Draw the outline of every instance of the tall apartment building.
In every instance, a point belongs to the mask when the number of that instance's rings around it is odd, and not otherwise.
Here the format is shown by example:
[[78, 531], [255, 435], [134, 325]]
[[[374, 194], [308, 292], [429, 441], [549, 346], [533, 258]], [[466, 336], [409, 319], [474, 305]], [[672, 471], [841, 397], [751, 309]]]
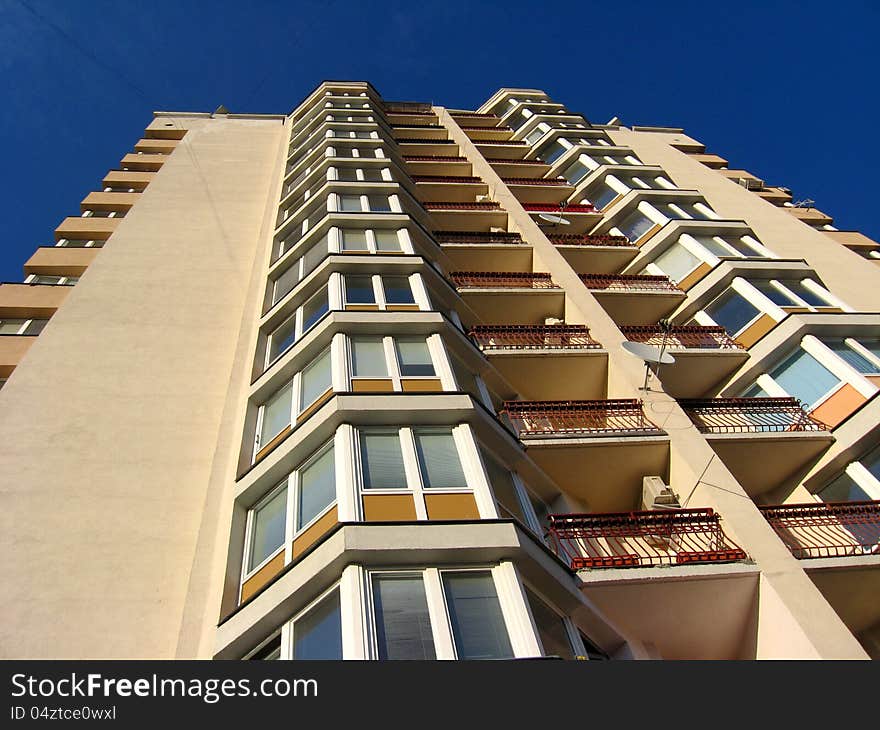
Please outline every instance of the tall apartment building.
[[[158, 112], [140, 143], [55, 231], [56, 245], [39, 248], [25, 265], [26, 281], [0, 285], [0, 463], [2, 467], [2, 595], [0, 651], [4, 657], [397, 658], [863, 658], [880, 656], [880, 313], [878, 245], [860, 234], [835, 230], [830, 218], [718, 157], [680, 129], [593, 124], [536, 89], [501, 89], [475, 112], [384, 100], [368, 83], [324, 82], [289, 115]], [[657, 345], [675, 358], [650, 376], [626, 343]]]

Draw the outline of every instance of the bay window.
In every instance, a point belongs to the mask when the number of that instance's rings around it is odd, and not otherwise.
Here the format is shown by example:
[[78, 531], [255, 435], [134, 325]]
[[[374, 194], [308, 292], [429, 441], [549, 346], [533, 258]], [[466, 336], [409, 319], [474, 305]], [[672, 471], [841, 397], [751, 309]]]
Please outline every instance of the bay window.
[[741, 294], [733, 288], [729, 288], [703, 309], [718, 325], [723, 327], [733, 336], [740, 332], [760, 315], [761, 311]]
[[279, 326], [268, 335], [268, 342], [266, 364], [267, 367], [286, 351], [318, 322], [329, 310], [328, 288], [324, 286], [314, 294]]
[[418, 308], [410, 281], [408, 276], [372, 275], [353, 275], [347, 274], [343, 277], [344, 283], [344, 301], [347, 309], [364, 310], [413, 309]]

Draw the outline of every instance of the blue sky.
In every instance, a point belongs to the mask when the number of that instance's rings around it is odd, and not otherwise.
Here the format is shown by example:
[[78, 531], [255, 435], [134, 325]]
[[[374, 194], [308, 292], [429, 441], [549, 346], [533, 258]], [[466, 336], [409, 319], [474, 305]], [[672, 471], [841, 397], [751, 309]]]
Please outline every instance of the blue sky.
[[429, 101], [456, 108], [474, 108], [501, 86], [538, 87], [597, 123], [618, 115], [623, 123], [679, 126], [730, 161], [772, 184], [790, 186], [796, 199], [812, 198], [843, 229], [857, 229], [880, 241], [875, 196], [880, 149], [877, 125], [880, 2], [579, 2], [322, 2], [113, 0], [0, 0], [0, 136], [4, 150], [0, 186], [6, 210], [0, 281], [21, 281], [23, 263], [37, 246], [51, 244], [53, 227], [65, 216], [78, 214], [79, 202], [138, 140], [154, 109], [210, 111], [222, 103], [235, 112], [288, 112], [323, 79], [370, 80], [386, 99]]

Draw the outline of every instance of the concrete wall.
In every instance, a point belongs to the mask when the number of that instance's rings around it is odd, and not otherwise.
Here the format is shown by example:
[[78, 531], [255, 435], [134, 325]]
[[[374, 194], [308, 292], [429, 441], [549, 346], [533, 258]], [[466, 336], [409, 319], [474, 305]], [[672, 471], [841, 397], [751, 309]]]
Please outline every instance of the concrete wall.
[[[0, 657], [173, 657], [177, 651], [184, 608], [247, 291], [284, 129], [280, 118], [244, 120], [199, 117], [176, 120], [189, 131], [72, 292], [0, 393], [0, 544], [4, 557], [0, 571], [5, 588], [0, 603]], [[214, 625], [217, 616], [203, 615], [202, 620]]]

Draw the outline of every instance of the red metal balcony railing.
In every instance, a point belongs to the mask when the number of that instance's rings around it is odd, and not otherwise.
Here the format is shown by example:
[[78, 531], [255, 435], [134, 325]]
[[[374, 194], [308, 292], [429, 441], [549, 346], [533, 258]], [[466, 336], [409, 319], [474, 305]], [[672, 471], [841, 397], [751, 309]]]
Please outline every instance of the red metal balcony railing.
[[530, 160], [520, 159], [512, 160], [500, 158], [495, 158], [485, 157], [486, 162], [493, 164], [503, 164], [508, 165], [512, 164], [521, 165], [532, 165], [549, 167], [549, 165], [539, 160]]
[[682, 292], [668, 277], [661, 275], [596, 274], [578, 274], [581, 281], [591, 290], [645, 291], [654, 292]]
[[558, 234], [548, 236], [549, 240], [556, 245], [599, 246], [613, 246], [638, 248], [624, 236], [619, 236], [607, 234], [598, 234], [594, 235], [586, 234]]
[[501, 210], [499, 202], [475, 202], [471, 203], [457, 202], [423, 202], [422, 204], [425, 209], [431, 211], [488, 211]]
[[509, 127], [500, 127], [493, 125], [463, 125], [459, 124], [460, 128], [465, 131], [470, 130], [481, 131], [492, 130], [490, 131], [512, 132], [513, 130]]
[[616, 568], [646, 566], [733, 562], [747, 559], [747, 554], [725, 534], [720, 523], [720, 517], [711, 508], [699, 508], [615, 513], [549, 515], [548, 540], [553, 550], [574, 570], [597, 568]]
[[607, 399], [603, 400], [536, 401], [505, 401], [499, 415], [505, 414], [519, 437], [538, 435], [590, 435], [617, 434], [629, 432], [652, 433], [663, 432], [645, 416], [641, 401], [634, 399]]
[[406, 138], [395, 140], [398, 145], [412, 144], [447, 145], [454, 145], [454, 141], [449, 139], [416, 138]]
[[567, 205], [563, 208], [558, 204], [527, 203], [523, 203], [523, 207], [527, 212], [534, 213], [547, 212], [566, 215], [573, 214], [590, 214], [600, 212], [591, 204], [573, 204]]
[[528, 144], [523, 140], [508, 140], [504, 141], [486, 140], [475, 140], [473, 143], [479, 147], [482, 146], [525, 146]]
[[384, 111], [388, 114], [410, 114], [421, 115], [433, 113], [432, 107], [430, 103], [409, 102], [387, 101], [383, 105]]
[[678, 402], [699, 431], [705, 433], [745, 433], [819, 431], [827, 430], [828, 426], [804, 411], [798, 399], [787, 397], [746, 397], [742, 398], [683, 399]]
[[561, 325], [480, 325], [472, 328], [469, 335], [480, 349], [511, 349], [518, 350], [541, 349], [601, 349], [601, 344], [591, 338], [588, 327], [584, 325]]
[[829, 557], [844, 557], [880, 554], [880, 501], [837, 503], [816, 503], [764, 506], [759, 507], [764, 517], [796, 558], [803, 559]]
[[571, 187], [569, 183], [563, 179], [531, 178], [502, 178], [502, 180], [506, 185], [523, 186], [556, 186]]
[[745, 348], [729, 336], [725, 328], [718, 326], [705, 326], [695, 325], [673, 326], [667, 334], [657, 325], [645, 326], [624, 326], [620, 328], [623, 333], [629, 341], [645, 343], [659, 346], [665, 341], [667, 347], [672, 349], [683, 348], [741, 350]]
[[423, 124], [413, 123], [411, 124], [396, 124], [391, 126], [392, 130], [403, 129], [444, 129], [441, 125], [437, 124]]
[[436, 240], [440, 243], [463, 244], [467, 243], [484, 244], [523, 244], [520, 234], [509, 232], [464, 232], [442, 231], [434, 231], [433, 234]]
[[403, 155], [402, 159], [407, 162], [467, 162], [466, 157], [454, 156], [426, 155], [414, 156]]
[[513, 272], [460, 272], [450, 272], [449, 277], [456, 288], [502, 288], [535, 289], [559, 289], [558, 285], [553, 282], [549, 273]]
[[427, 175], [422, 175], [418, 176], [411, 176], [412, 181], [416, 183], [450, 183], [473, 184], [479, 184], [483, 182], [479, 177], [471, 176], [449, 176]]

